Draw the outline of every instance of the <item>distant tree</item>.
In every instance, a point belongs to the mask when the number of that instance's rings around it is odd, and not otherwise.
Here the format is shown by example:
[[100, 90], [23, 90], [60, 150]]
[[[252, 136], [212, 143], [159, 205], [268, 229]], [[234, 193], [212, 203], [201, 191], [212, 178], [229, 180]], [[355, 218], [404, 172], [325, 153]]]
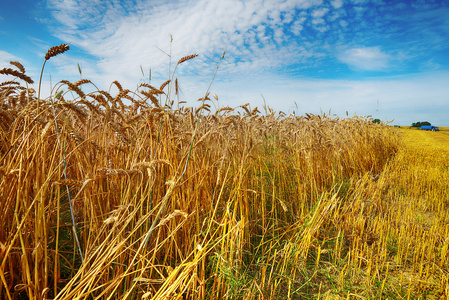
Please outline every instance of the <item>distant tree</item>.
[[418, 122], [414, 123], [413, 122], [411, 126], [414, 127], [429, 126], [431, 126], [431, 123], [427, 121], [422, 121], [424, 122]]
[[373, 119], [372, 122], [372, 123], [379, 124], [381, 123], [381, 120], [376, 118], [377, 119]]

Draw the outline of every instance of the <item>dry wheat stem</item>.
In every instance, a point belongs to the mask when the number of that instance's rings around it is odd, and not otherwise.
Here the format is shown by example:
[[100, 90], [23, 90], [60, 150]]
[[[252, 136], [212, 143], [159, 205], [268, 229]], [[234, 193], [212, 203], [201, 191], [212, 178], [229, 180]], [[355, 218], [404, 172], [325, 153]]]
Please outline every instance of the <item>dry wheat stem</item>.
[[[45, 56], [45, 58], [40, 74], [38, 89], [38, 94], [37, 98], [39, 102], [40, 99], [40, 95], [42, 78], [43, 73], [46, 62], [52, 57], [57, 56], [55, 55], [61, 54], [69, 50], [69, 45], [67, 44], [62, 44], [60, 45], [51, 47], [47, 52]], [[38, 104], [37, 111], [39, 114], [39, 106]]]
[[[65, 181], [68, 181], [67, 172], [67, 166], [65, 150], [62, 145], [59, 132], [59, 127], [57, 123], [57, 121], [55, 109], [54, 99], [58, 98], [61, 95], [62, 91], [61, 91], [55, 95], [54, 98], [51, 98], [53, 116], [54, 118], [55, 128], [59, 146], [63, 160], [63, 173]], [[82, 264], [84, 260], [77, 232], [75, 218], [73, 209], [72, 204], [72, 200], [70, 196], [70, 193], [68, 185], [65, 185], [68, 198], [72, 222], [72, 228], [75, 239], [80, 257], [81, 259]]]

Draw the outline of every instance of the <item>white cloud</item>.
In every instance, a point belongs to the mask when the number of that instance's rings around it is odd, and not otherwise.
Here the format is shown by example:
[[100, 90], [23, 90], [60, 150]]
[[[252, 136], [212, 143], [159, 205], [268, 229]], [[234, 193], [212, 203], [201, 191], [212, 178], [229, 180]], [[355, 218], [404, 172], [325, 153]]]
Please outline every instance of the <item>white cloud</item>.
[[312, 24], [312, 26], [316, 31], [323, 32], [327, 31], [329, 28], [326, 24], [325, 20], [322, 18], [328, 13], [329, 9], [327, 8], [321, 8], [313, 11], [311, 14], [313, 18], [311, 22]]
[[334, 13], [327, 17], [327, 20], [331, 22], [333, 22], [342, 16], [337, 12]]
[[283, 23], [291, 23], [294, 17], [294, 11], [287, 11], [289, 12], [284, 12], [282, 13], [283, 19]]
[[367, 8], [368, 7], [362, 6], [354, 6], [353, 8], [355, 11], [357, 15], [357, 18], [363, 18], [363, 15]]
[[312, 12], [312, 16], [315, 18], [320, 18], [324, 16], [329, 10], [328, 8], [320, 8], [322, 9], [318, 9]]
[[299, 35], [303, 28], [303, 25], [302, 25], [306, 19], [305, 17], [302, 17], [293, 22], [292, 27], [291, 25], [291, 30], [295, 35]]
[[389, 63], [391, 59], [389, 55], [382, 52], [379, 47], [362, 47], [358, 48], [353, 48], [342, 51], [337, 54], [337, 58], [342, 62], [348, 65], [353, 68], [363, 70], [385, 70], [389, 67]]
[[[434, 72], [417, 75], [398, 76], [366, 80], [332, 80], [295, 78], [279, 76], [266, 79], [256, 76], [256, 80], [242, 79], [236, 82], [216, 85], [216, 92], [221, 99], [228, 99], [223, 105], [237, 106], [248, 101], [254, 107], [263, 105], [262, 93], [268, 106], [289, 113], [295, 110], [296, 114], [329, 112], [345, 117], [347, 110], [351, 116], [355, 113], [363, 116], [370, 115], [383, 121], [395, 119], [394, 124], [407, 125], [420, 120], [427, 120], [438, 126], [449, 126], [447, 94], [449, 94], [449, 85], [445, 84], [449, 79], [449, 72]], [[432, 111], [436, 106], [440, 109]], [[277, 89], [270, 89], [275, 85]], [[299, 111], [295, 106], [296, 101]]]
[[341, 7], [343, 5], [343, 1], [341, 0], [333, 0], [335, 1], [331, 1], [331, 5], [335, 8], [337, 9]]
[[[339, 43], [353, 42], [362, 45], [364, 41], [375, 42], [374, 33], [359, 31], [362, 41], [354, 35], [360, 20], [346, 19], [345, 5], [346, 1], [334, 0], [324, 2], [320, 0], [232, 0], [220, 1], [198, 0], [134, 0], [129, 2], [113, 0], [106, 1], [98, 0], [87, 1], [75, 0], [47, 0], [48, 8], [55, 21], [53, 34], [73, 46], [74, 51], [53, 60], [51, 64], [63, 70], [63, 74], [78, 78], [76, 63], [82, 61], [84, 77], [91, 79], [102, 89], [107, 89], [112, 80], [119, 80], [125, 88], [133, 89], [142, 79], [140, 65], [147, 72], [151, 67], [154, 85], [164, 82], [168, 75], [168, 56], [164, 53], [170, 53], [169, 33], [173, 36], [172, 62], [176, 62], [180, 57], [198, 52], [200, 56], [180, 66], [177, 71], [187, 100], [195, 100], [204, 95], [219, 57], [226, 49], [226, 57], [221, 63], [218, 75], [213, 85], [213, 91], [219, 95], [222, 105], [236, 106], [249, 101], [254, 106], [264, 103], [259, 94], [264, 93], [268, 104], [277, 110], [289, 111], [295, 100], [301, 108], [299, 113], [331, 110], [343, 116], [346, 110], [363, 114], [373, 114], [379, 99], [383, 110], [382, 120], [395, 118], [409, 106], [420, 112], [427, 96], [433, 97], [432, 104], [444, 106], [449, 92], [444, 80], [415, 79], [369, 80], [360, 81], [338, 80], [312, 80], [304, 78], [293, 78], [298, 72], [312, 72], [325, 62], [337, 46], [333, 39], [338, 35]], [[392, 55], [383, 51], [381, 47], [357, 47], [344, 48], [335, 53], [336, 59], [356, 70], [376, 70], [387, 71], [395, 60], [401, 60], [399, 48]], [[283, 71], [282, 66], [295, 65], [285, 71], [295, 75], [281, 77], [274, 75]], [[81, 60], [76, 57], [77, 51], [90, 54], [92, 58]], [[429, 62], [424, 70], [431, 70], [439, 60]], [[432, 95], [425, 95], [427, 90], [432, 90]], [[322, 35], [322, 31], [328, 31], [329, 35]], [[418, 88], [420, 80], [425, 82]], [[198, 105], [195, 101], [187, 105]], [[442, 27], [438, 32], [445, 32]], [[348, 14], [355, 12], [349, 9]]]
[[5, 51], [0, 50], [0, 68], [7, 67], [9, 68], [9, 62], [12, 61], [23, 61], [17, 57], [16, 56]]
[[316, 18], [318, 19], [313, 19], [312, 22], [312, 24], [317, 25], [321, 24], [325, 24], [325, 23], [324, 19], [320, 18]]
[[[140, 65], [149, 66], [155, 71], [165, 74], [168, 67], [168, 57], [159, 48], [168, 53], [170, 49], [169, 34], [173, 36], [172, 56], [174, 61], [187, 54], [200, 53], [203, 63], [227, 50], [227, 60], [239, 57], [234, 66], [234, 72], [246, 71], [249, 63], [254, 69], [285, 64], [285, 60], [296, 61], [297, 53], [290, 54], [284, 49], [275, 49], [291, 36], [285, 35], [279, 24], [292, 23], [290, 30], [298, 35], [302, 29], [304, 20], [297, 15], [291, 15], [297, 9], [313, 8], [323, 2], [319, 0], [305, 0], [280, 2], [256, 0], [246, 1], [233, 0], [223, 1], [194, 0], [174, 2], [138, 0], [133, 8], [125, 7], [119, 2], [104, 2], [99, 0], [86, 2], [79, 0], [48, 0], [48, 6], [58, 23], [53, 32], [59, 38], [81, 48], [100, 59], [97, 66], [102, 73], [119, 75], [133, 82], [140, 73]], [[328, 8], [314, 10], [316, 16], [327, 14]], [[189, 67], [204, 66], [193, 61]], [[266, 54], [276, 52], [280, 52], [267, 59]]]
[[435, 62], [434, 58], [432, 58], [428, 60], [422, 63], [422, 64], [420, 67], [421, 70], [426, 71], [434, 71], [438, 70], [442, 68], [442, 65], [436, 62]]
[[[8, 52], [0, 50], [0, 69], [4, 68], [8, 68], [17, 69], [16, 67], [10, 64], [10, 61], [17, 61], [23, 65], [26, 69], [26, 73], [29, 77], [30, 76], [29, 71], [28, 67], [27, 69], [28, 64], [26, 60], [18, 57]], [[0, 82], [13, 80], [14, 78], [13, 76], [0, 74]]]
[[329, 30], [330, 28], [330, 27], [326, 25], [324, 26], [317, 26], [315, 29], [320, 32], [325, 32]]

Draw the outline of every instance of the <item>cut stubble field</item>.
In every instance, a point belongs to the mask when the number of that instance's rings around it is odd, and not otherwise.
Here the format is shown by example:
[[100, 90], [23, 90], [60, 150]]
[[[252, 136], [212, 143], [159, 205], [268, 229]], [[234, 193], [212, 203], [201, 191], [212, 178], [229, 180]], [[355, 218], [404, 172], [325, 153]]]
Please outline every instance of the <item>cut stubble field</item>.
[[[135, 91], [126, 90], [116, 81], [108, 91], [98, 90], [86, 79], [75, 82], [62, 81], [55, 86], [55, 95], [43, 100], [17, 80], [30, 81], [19, 62], [10, 62], [19, 70], [1, 69], [2, 74], [14, 76], [16, 80], [0, 83], [1, 147], [0, 192], [0, 299], [448, 299], [449, 292], [449, 132], [427, 132], [397, 128], [374, 123], [367, 117], [342, 118], [308, 114], [301, 116], [273, 111], [270, 107], [252, 108], [247, 104], [236, 107], [221, 107], [217, 99], [202, 98], [198, 108], [190, 108], [177, 101], [176, 75], [159, 87], [144, 83]], [[196, 56], [181, 57], [176, 67]], [[47, 58], [63, 49], [55, 48]]]

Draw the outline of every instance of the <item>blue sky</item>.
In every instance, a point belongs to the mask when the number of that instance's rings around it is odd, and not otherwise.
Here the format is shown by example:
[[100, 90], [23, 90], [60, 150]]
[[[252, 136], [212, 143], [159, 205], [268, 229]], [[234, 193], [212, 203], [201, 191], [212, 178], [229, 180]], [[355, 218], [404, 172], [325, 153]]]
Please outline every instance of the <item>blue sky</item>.
[[9, 60], [17, 60], [25, 66], [27, 73], [37, 81], [45, 53], [52, 46], [64, 43], [70, 44], [71, 50], [62, 55], [52, 58], [46, 66], [43, 82], [43, 95], [48, 96], [52, 85], [63, 79], [74, 81], [80, 79], [77, 64], [82, 66], [82, 77], [90, 79], [101, 89], [108, 89], [112, 81], [117, 80], [126, 88], [133, 90], [143, 81], [149, 82], [148, 74], [151, 67], [151, 84], [158, 86], [168, 78], [170, 50], [173, 63], [185, 55], [199, 53], [198, 57], [180, 66], [177, 73], [182, 91], [181, 98], [191, 105], [198, 105], [196, 100], [204, 95], [222, 52], [227, 52], [210, 91], [218, 95], [221, 106], [236, 106], [249, 102], [253, 108], [265, 104], [288, 113], [295, 110], [297, 114], [329, 112], [341, 116], [348, 114], [368, 115], [400, 125], [409, 125], [413, 122], [428, 121], [434, 125], [449, 126], [449, 1], [323, 0], [269, 1], [205, 0], [167, 1], [156, 0], [110, 1], [48, 0], [0, 0], [0, 68], [9, 66]]

